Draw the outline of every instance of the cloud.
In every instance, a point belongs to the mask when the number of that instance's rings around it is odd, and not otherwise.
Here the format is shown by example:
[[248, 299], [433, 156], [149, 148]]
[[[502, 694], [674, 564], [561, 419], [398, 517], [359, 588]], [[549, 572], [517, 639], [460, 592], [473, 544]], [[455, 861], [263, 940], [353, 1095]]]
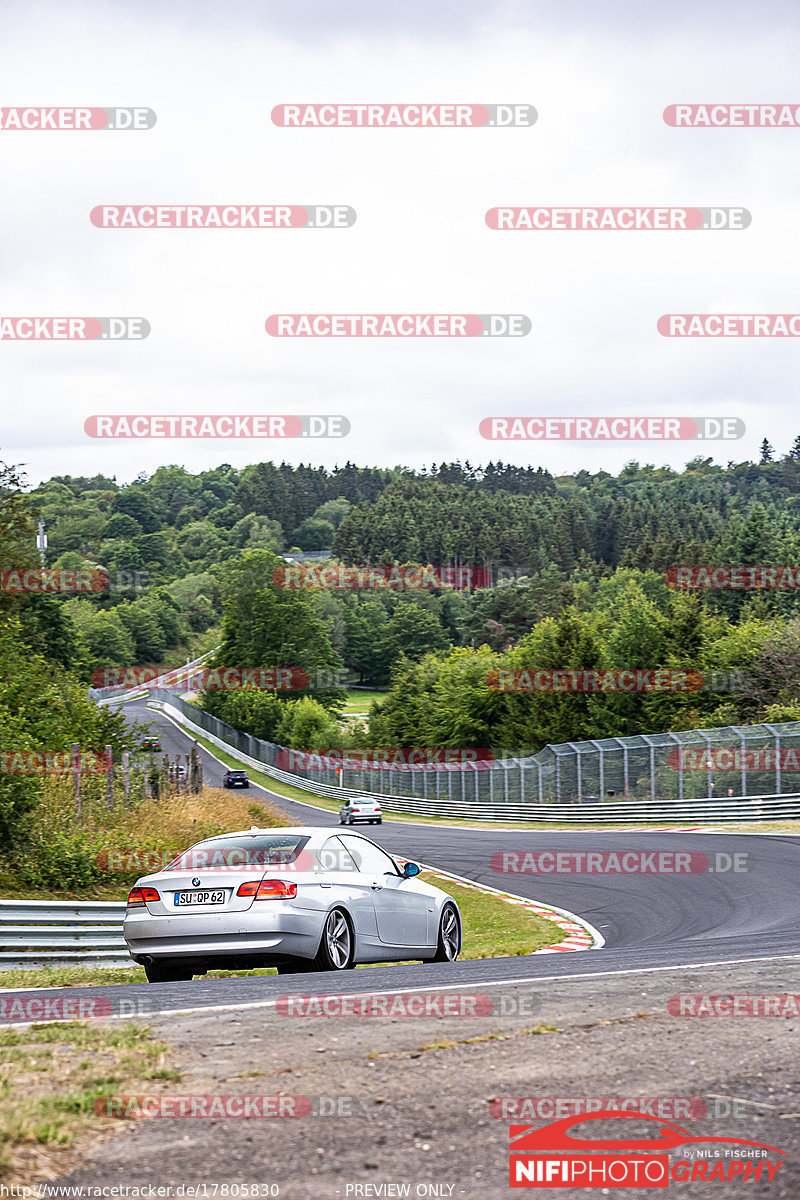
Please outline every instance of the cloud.
[[[749, 429], [743, 442], [709, 447], [719, 462], [753, 456], [765, 434], [783, 452], [794, 438], [796, 353], [792, 342], [667, 340], [655, 328], [665, 312], [787, 312], [796, 306], [796, 130], [676, 130], [663, 125], [661, 110], [674, 101], [796, 100], [797, 39], [788, 5], [702, 7], [573, 6], [506, 4], [482, 6], [458, 4], [259, 4], [60, 8], [38, 5], [3, 12], [3, 103], [141, 105], [157, 110], [157, 127], [142, 133], [0, 133], [5, 179], [3, 191], [2, 315], [144, 316], [153, 330], [144, 343], [0, 343], [0, 377], [7, 404], [3, 457], [28, 463], [31, 478], [102, 471], [127, 479], [175, 460], [196, 471], [226, 460], [237, 466], [262, 458], [392, 465], [455, 458], [532, 462], [554, 470], [617, 469], [629, 458], [681, 465], [699, 451], [696, 444], [494, 444], [478, 437], [479, 420], [488, 415], [705, 415], [742, 417]], [[346, 413], [354, 430], [345, 442], [94, 442], [82, 433], [88, 414], [137, 412]], [[745, 205], [754, 221], [744, 233], [497, 233], [486, 228], [484, 212], [497, 204], [582, 204]], [[268, 116], [276, 103], [325, 101], [524, 102], [535, 104], [540, 120], [531, 130], [281, 129]], [[264, 320], [278, 312], [522, 312], [534, 322], [527, 338], [456, 340], [277, 339], [265, 335]], [[92, 227], [88, 212], [99, 203], [347, 203], [357, 208], [358, 222], [349, 230], [105, 230]]]

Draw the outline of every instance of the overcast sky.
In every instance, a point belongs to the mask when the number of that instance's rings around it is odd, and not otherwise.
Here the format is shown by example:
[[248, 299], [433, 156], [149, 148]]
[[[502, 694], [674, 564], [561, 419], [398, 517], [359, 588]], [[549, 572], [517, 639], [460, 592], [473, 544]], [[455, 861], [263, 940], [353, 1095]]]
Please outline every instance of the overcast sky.
[[[588, 468], [616, 471], [629, 459], [681, 466], [697, 453], [712, 453], [719, 463], [756, 456], [764, 435], [783, 454], [800, 431], [797, 386], [800, 339], [665, 339], [655, 330], [659, 315], [672, 312], [800, 312], [798, 231], [799, 129], [672, 129], [661, 120], [666, 104], [703, 101], [800, 103], [798, 13], [791, 3], [476, 3], [472, 0], [342, 0], [279, 0], [113, 4], [70, 3], [0, 7], [0, 106], [138, 105], [156, 110], [158, 122], [150, 132], [0, 132], [0, 316], [139, 316], [153, 326], [146, 342], [0, 342], [3, 412], [0, 457], [25, 465], [31, 483], [56, 474], [111, 474], [123, 482], [170, 462], [195, 470], [267, 459], [381, 465], [499, 459], [545, 466], [556, 473]], [[94, 441], [82, 429], [92, 413], [345, 413], [353, 430], [343, 441]], [[748, 434], [736, 443], [498, 443], [479, 437], [479, 421], [490, 416], [729, 416], [744, 420]], [[533, 129], [284, 129], [270, 122], [274, 105], [301, 101], [529, 103], [540, 115]], [[499, 232], [487, 229], [483, 214], [494, 205], [627, 205], [745, 206], [753, 215], [746, 232]], [[457, 340], [276, 339], [263, 330], [267, 315], [283, 313], [525, 313], [533, 328], [525, 338]], [[95, 204], [340, 204], [354, 206], [358, 222], [346, 230], [114, 230], [93, 228], [88, 216]]]

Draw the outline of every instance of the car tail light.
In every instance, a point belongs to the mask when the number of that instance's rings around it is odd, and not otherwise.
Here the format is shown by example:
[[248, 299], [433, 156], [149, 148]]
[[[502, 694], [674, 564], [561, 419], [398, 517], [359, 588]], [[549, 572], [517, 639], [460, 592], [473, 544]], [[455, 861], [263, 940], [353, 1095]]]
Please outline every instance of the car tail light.
[[134, 907], [143, 906], [148, 903], [160, 901], [160, 896], [156, 889], [149, 887], [136, 887], [130, 891], [127, 902], [128, 907]]
[[265, 879], [261, 881], [249, 881], [241, 884], [237, 890], [237, 896], [250, 896], [258, 900], [290, 898], [297, 895], [297, 886], [295, 882], [278, 879]]

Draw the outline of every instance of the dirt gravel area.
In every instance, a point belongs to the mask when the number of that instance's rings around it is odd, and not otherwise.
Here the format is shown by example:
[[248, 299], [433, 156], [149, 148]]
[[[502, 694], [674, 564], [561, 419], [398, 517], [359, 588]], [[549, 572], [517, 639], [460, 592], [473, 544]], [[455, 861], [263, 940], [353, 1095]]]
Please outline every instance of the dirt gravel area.
[[[284, 1096], [284, 1110], [312, 1109], [301, 1118], [173, 1117], [119, 1122], [120, 1135], [90, 1148], [84, 1166], [58, 1182], [71, 1186], [170, 1186], [161, 1196], [237, 1197], [236, 1185], [260, 1186], [249, 1195], [278, 1195], [284, 1200], [341, 1200], [408, 1195], [488, 1200], [520, 1193], [508, 1187], [509, 1121], [502, 1116], [502, 1097], [538, 1097], [539, 1109], [520, 1109], [519, 1122], [541, 1125], [553, 1119], [545, 1101], [645, 1097], [645, 1111], [675, 1122], [698, 1137], [718, 1136], [766, 1143], [783, 1151], [784, 1159], [772, 1181], [754, 1178], [755, 1159], [747, 1180], [670, 1182], [669, 1195], [681, 1197], [797, 1197], [800, 1193], [800, 1016], [674, 1016], [666, 1005], [675, 994], [770, 995], [800, 992], [800, 960], [660, 971], [465, 990], [466, 997], [493, 996], [493, 1012], [484, 999], [472, 1004], [472, 1015], [282, 1016], [272, 1007], [160, 1017], [151, 1022], [155, 1034], [170, 1044], [184, 1079], [170, 1088], [170, 1095]], [[641, 1119], [596, 1136], [655, 1136], [659, 1128]], [[556, 1196], [603, 1194], [602, 1189], [537, 1188], [535, 1193]], [[620, 1191], [623, 1196], [654, 1196], [652, 1188]], [[450, 994], [450, 1011], [471, 1007]], [[696, 1151], [671, 1150], [671, 1163]], [[727, 1171], [730, 1152], [716, 1146]], [[311, 980], [294, 989], [310, 993]]]

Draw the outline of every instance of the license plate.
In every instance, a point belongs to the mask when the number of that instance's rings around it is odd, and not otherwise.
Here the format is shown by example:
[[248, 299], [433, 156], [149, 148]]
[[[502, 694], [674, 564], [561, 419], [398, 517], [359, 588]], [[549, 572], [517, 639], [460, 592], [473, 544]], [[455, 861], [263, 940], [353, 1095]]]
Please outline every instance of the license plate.
[[225, 899], [225, 894], [224, 890], [219, 890], [215, 891], [184, 891], [174, 893], [174, 906], [184, 906], [204, 904], [223, 904]]

